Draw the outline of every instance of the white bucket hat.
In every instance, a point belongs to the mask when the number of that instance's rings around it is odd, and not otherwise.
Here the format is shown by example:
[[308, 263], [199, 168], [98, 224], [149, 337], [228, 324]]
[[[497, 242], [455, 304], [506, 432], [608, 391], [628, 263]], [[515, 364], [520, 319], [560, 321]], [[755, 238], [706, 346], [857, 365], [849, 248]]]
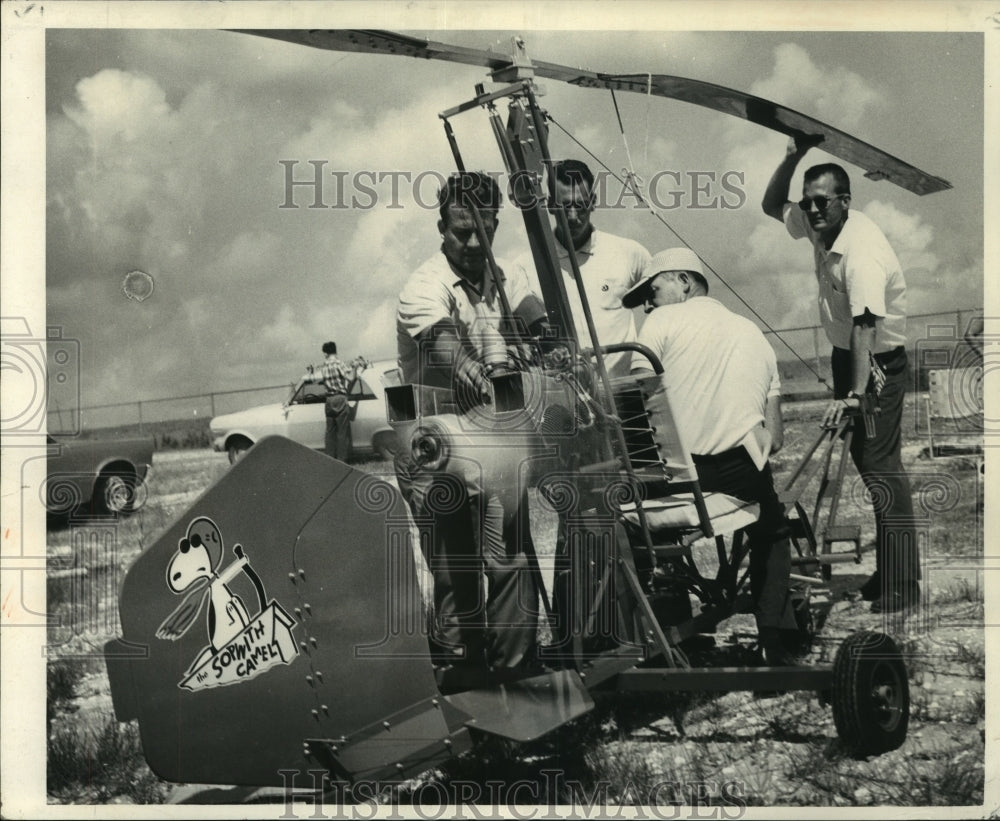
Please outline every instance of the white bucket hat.
[[667, 271], [686, 271], [696, 273], [705, 278], [704, 271], [700, 258], [688, 247], [677, 247], [664, 250], [655, 255], [646, 269], [646, 273], [640, 281], [622, 296], [622, 305], [626, 308], [633, 308], [639, 306], [645, 301], [649, 284], [658, 274]]

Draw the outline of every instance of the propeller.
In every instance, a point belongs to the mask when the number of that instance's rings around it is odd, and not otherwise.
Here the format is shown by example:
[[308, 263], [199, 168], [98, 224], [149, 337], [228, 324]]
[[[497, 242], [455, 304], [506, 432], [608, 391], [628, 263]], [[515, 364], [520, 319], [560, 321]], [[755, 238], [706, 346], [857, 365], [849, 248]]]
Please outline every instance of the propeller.
[[646, 94], [683, 101], [741, 118], [789, 136], [810, 135], [820, 137], [823, 150], [864, 170], [870, 180], [887, 180], [920, 196], [952, 188], [948, 181], [925, 172], [853, 136], [801, 113], [765, 99], [704, 81], [662, 74], [612, 75], [535, 60], [527, 62], [491, 51], [455, 46], [381, 30], [259, 30], [235, 30], [236, 31], [334, 51], [388, 54], [446, 61], [486, 68], [496, 77], [512, 67], [523, 68], [526, 74], [589, 88], [602, 88]]

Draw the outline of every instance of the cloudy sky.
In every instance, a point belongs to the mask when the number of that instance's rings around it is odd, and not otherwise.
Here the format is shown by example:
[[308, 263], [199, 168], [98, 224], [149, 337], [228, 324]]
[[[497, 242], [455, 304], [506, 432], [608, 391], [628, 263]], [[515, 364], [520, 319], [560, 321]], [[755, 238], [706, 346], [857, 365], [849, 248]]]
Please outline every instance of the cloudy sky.
[[[436, 193], [436, 175], [454, 167], [437, 114], [472, 96], [484, 73], [477, 68], [401, 57], [335, 53], [234, 32], [209, 30], [49, 28], [45, 34], [47, 207], [45, 271], [48, 324], [81, 341], [83, 405], [278, 384], [296, 377], [326, 339], [335, 339], [347, 355], [394, 357], [394, 305], [405, 277], [439, 245], [435, 212], [423, 207]], [[983, 282], [983, 35], [979, 33], [667, 32], [522, 31], [530, 57], [612, 73], [666, 73], [701, 79], [759, 95], [825, 121], [954, 184], [954, 190], [921, 197], [854, 172], [853, 203], [882, 225], [907, 271], [910, 313], [981, 306]], [[810, 249], [760, 212], [759, 202], [769, 175], [784, 152], [785, 138], [750, 123], [678, 102], [620, 92], [618, 98], [635, 169], [647, 180], [661, 170], [662, 217], [775, 328], [816, 322]], [[616, 172], [627, 162], [610, 93], [545, 82], [542, 103], [561, 125]], [[678, 243], [676, 237], [645, 211], [624, 208], [601, 211], [593, 218], [599, 227], [636, 239], [653, 252]], [[484, 115], [474, 111], [454, 121], [468, 166], [501, 170]], [[408, 34], [471, 47], [506, 48], [511, 32], [409, 29]], [[526, 249], [523, 225], [515, 208], [504, 209], [496, 243], [501, 258]], [[298, 187], [287, 209], [286, 168], [299, 180], [313, 177], [312, 160], [324, 171], [323, 208], [312, 208], [312, 191]], [[143, 302], [124, 298], [121, 281], [133, 269], [152, 275], [156, 290]], [[553, 155], [584, 157], [582, 150], [555, 127], [549, 137]], [[732, 307], [746, 311], [718, 284], [713, 291]], [[701, 194], [692, 189], [692, 171], [700, 174]], [[692, 207], [717, 198], [718, 208]]]

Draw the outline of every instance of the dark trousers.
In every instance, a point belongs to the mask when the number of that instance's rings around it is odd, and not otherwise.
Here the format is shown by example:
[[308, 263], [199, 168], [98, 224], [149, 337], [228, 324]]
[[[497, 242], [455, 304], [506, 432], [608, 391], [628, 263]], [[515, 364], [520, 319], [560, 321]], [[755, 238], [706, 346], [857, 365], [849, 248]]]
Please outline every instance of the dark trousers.
[[325, 450], [327, 455], [345, 462], [349, 461], [351, 454], [350, 406], [346, 394], [332, 394], [327, 396], [325, 409], [326, 417]]
[[538, 617], [538, 588], [525, 551], [532, 548], [526, 490], [514, 509], [505, 509], [497, 495], [469, 494], [464, 479], [450, 474], [425, 473], [418, 470], [408, 453], [399, 452], [394, 463], [402, 495], [410, 505], [420, 536], [421, 548], [433, 577], [434, 619], [430, 644], [433, 658], [437, 663], [461, 663], [503, 671], [533, 663], [536, 657]]
[[[907, 360], [905, 347], [901, 346], [892, 351], [874, 356], [886, 373], [886, 381], [879, 397], [880, 412], [875, 415], [875, 436], [867, 439], [864, 426], [860, 420], [856, 423], [851, 445], [852, 458], [871, 497], [876, 525], [876, 564], [884, 591], [899, 589], [903, 584], [920, 579], [918, 549], [909, 481], [901, 462], [901, 431]], [[851, 353], [846, 349], [834, 348], [831, 357], [835, 396], [842, 399], [851, 389], [852, 370]]]
[[750, 573], [751, 595], [758, 628], [776, 628], [795, 629], [796, 625], [789, 593], [789, 576], [791, 569], [791, 547], [785, 511], [775, 492], [770, 464], [766, 464], [763, 471], [759, 471], [745, 449], [741, 446], [720, 454], [708, 456], [692, 455], [703, 491], [721, 492], [760, 505], [760, 518], [746, 530], [750, 546]]

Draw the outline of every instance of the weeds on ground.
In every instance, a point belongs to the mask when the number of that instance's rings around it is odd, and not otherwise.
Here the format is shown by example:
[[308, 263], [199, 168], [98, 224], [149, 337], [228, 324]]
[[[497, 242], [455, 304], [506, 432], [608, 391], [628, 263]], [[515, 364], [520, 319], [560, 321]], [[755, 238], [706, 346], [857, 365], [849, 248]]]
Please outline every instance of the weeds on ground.
[[66, 603], [71, 601], [73, 583], [70, 577], [63, 575], [56, 577], [49, 575], [46, 579], [46, 603], [48, 612], [52, 613]]
[[74, 702], [77, 696], [77, 689], [83, 677], [83, 669], [79, 663], [68, 660], [58, 660], [50, 663], [47, 668], [47, 722], [50, 726], [54, 717], [63, 712], [76, 712], [79, 708]]
[[51, 732], [48, 741], [47, 772], [48, 794], [57, 800], [65, 795], [75, 802], [84, 794], [90, 794], [95, 803], [106, 803], [115, 799], [123, 799], [135, 803], [161, 803], [165, 797], [166, 790], [163, 784], [148, 768], [144, 761], [138, 731], [135, 725], [108, 719], [97, 731], [89, 731], [78, 725], [65, 725]]
[[983, 592], [977, 581], [963, 576], [954, 578], [945, 587], [939, 588], [935, 594], [933, 600], [934, 604], [944, 604], [961, 602], [976, 603], [983, 603]]
[[665, 780], [662, 773], [652, 767], [647, 745], [632, 741], [623, 741], [610, 744], [597, 744], [585, 754], [585, 761], [593, 782], [607, 782], [609, 789], [609, 798], [612, 802], [623, 799], [631, 805], [644, 802], [634, 800], [634, 793], [645, 796], [649, 795], [656, 785]]
[[774, 712], [767, 717], [765, 735], [777, 742], [800, 743], [809, 743], [816, 730], [815, 711], [813, 707], [799, 704], [789, 699], [781, 699]]
[[954, 651], [952, 656], [954, 660], [968, 669], [970, 675], [974, 678], [981, 680], [985, 679], [986, 654], [984, 647], [974, 646], [958, 640], [953, 641]]
[[814, 788], [813, 803], [842, 805], [911, 806], [969, 806], [982, 803], [984, 779], [981, 747], [956, 751], [954, 747], [945, 747], [889, 753], [858, 762], [845, 756], [838, 742], [826, 745], [812, 745], [807, 755], [797, 758], [795, 764], [798, 779]]

